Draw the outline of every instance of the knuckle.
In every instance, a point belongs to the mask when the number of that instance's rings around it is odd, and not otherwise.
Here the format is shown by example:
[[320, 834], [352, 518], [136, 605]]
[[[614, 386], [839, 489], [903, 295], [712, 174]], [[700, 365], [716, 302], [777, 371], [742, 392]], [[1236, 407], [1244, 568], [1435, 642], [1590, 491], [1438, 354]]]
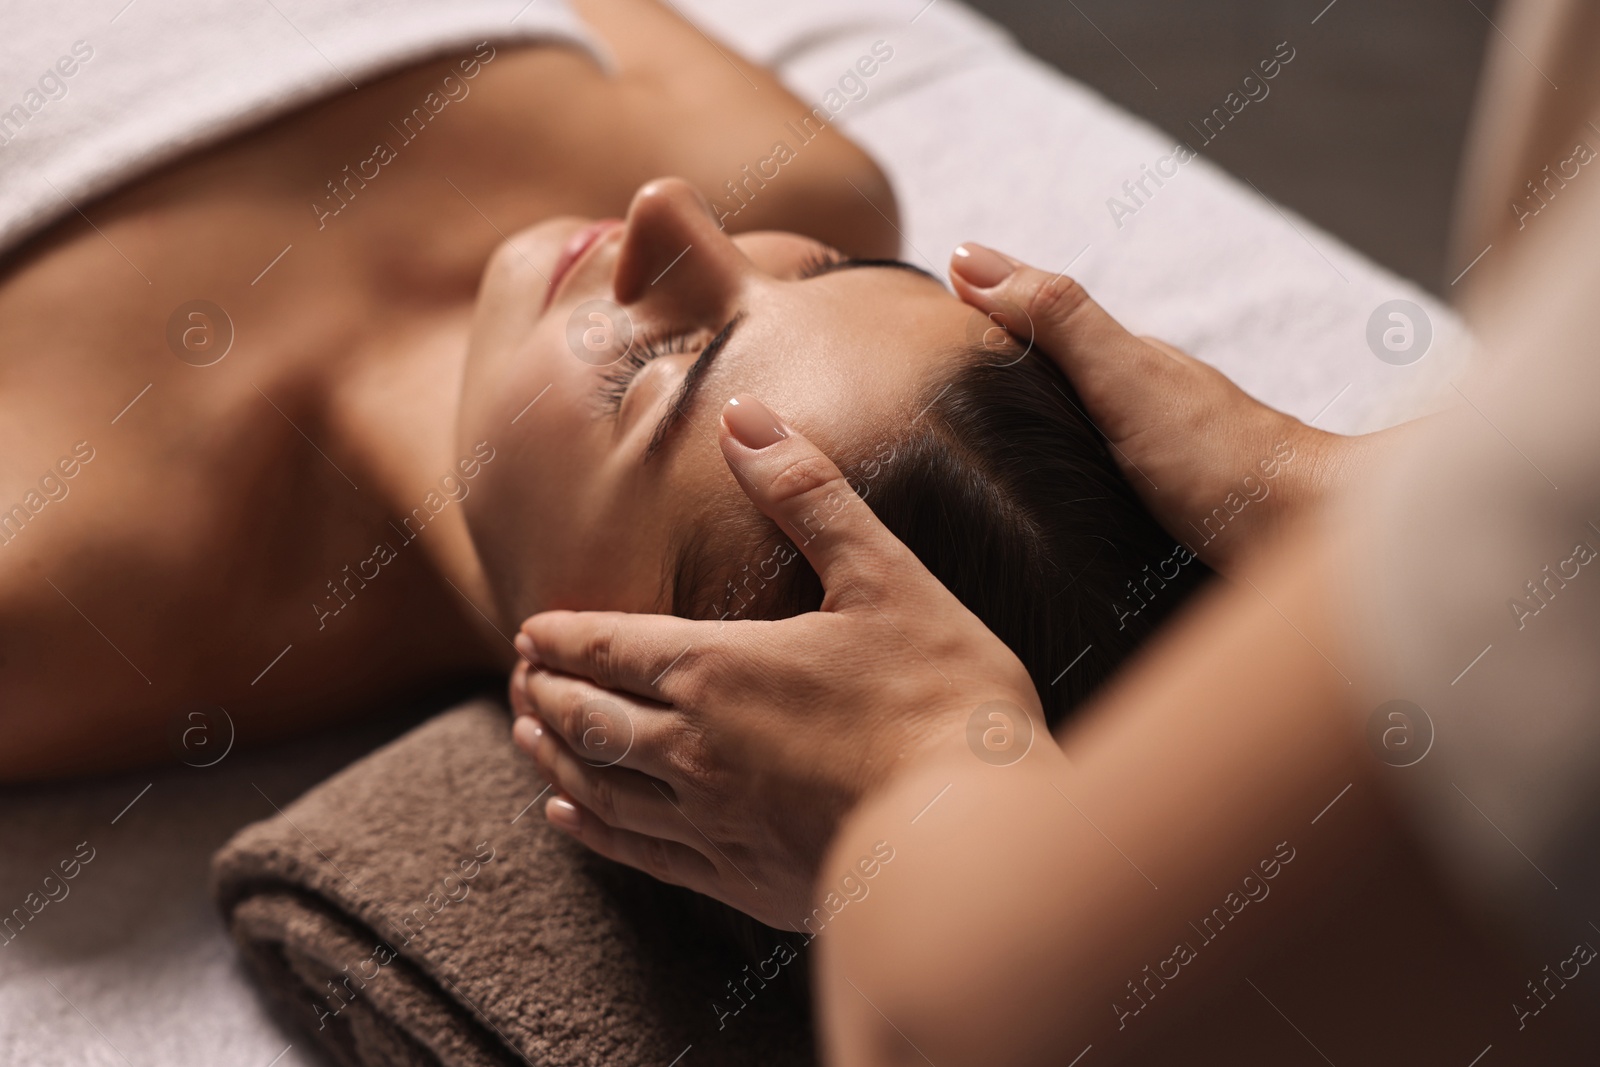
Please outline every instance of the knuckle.
[[1081, 284], [1074, 279], [1064, 276], [1058, 276], [1046, 280], [1035, 287], [1029, 301], [1029, 311], [1034, 317], [1058, 327], [1067, 325], [1084, 312], [1092, 303], [1090, 296]]
[[664, 755], [666, 765], [674, 776], [675, 783], [692, 783], [698, 786], [704, 782], [710, 758], [708, 740], [699, 729], [684, 731]]
[[1200, 441], [1205, 439], [1216, 425], [1217, 412], [1204, 399], [1191, 392], [1186, 392], [1179, 395], [1171, 407], [1172, 417], [1182, 435], [1181, 440], [1190, 441]]
[[668, 882], [676, 882], [670, 851], [666, 842], [660, 838], [650, 837], [645, 841], [641, 857], [645, 872], [658, 880]]
[[557, 730], [573, 752], [581, 756], [586, 754], [588, 747], [589, 724], [586, 720], [587, 695], [579, 686], [570, 686], [566, 697], [562, 702]]
[[589, 784], [588, 806], [600, 820], [610, 826], [617, 826], [617, 798], [615, 786], [608, 776], [600, 773], [592, 777]]
[[550, 677], [546, 677], [536, 683], [532, 702], [534, 712], [546, 728], [563, 738], [570, 737], [573, 704], [566, 686], [562, 685], [560, 680]]
[[656, 689], [675, 706], [685, 709], [692, 709], [702, 707], [710, 687], [709, 672], [710, 662], [707, 648], [693, 646], [677, 655], [675, 659], [664, 663], [655, 680]]
[[588, 667], [590, 677], [600, 685], [609, 687], [614, 676], [614, 668], [620, 620], [612, 620], [609, 625], [601, 627], [586, 639], [583, 650], [583, 661]]
[[775, 473], [769, 485], [769, 492], [776, 501], [798, 501], [840, 490], [848, 490], [847, 484], [835, 465], [819, 452], [810, 451], [789, 461]]

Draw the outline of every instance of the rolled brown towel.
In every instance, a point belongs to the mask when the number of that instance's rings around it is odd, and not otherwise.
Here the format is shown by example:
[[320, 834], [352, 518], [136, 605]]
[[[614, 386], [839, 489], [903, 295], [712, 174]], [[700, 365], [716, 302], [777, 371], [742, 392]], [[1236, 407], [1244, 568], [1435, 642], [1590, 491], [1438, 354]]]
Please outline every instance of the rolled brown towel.
[[509, 717], [499, 705], [482, 700], [443, 713], [314, 788], [275, 817], [242, 829], [213, 859], [217, 902], [246, 960], [280, 1016], [312, 1036], [342, 1065], [634, 1065], [810, 1064], [815, 1060], [799, 977], [807, 950], [801, 936], [785, 938], [793, 950], [761, 951], [761, 960], [783, 959], [786, 973], [767, 982], [750, 967], [752, 957], [703, 901], [593, 856], [548, 826], [535, 800], [545, 786], [509, 742]]

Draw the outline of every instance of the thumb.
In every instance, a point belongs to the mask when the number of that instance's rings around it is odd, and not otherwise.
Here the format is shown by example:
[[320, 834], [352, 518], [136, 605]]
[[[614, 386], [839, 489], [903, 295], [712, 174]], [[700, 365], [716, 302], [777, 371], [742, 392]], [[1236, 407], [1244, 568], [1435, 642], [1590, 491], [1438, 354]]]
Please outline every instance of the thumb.
[[748, 497], [792, 540], [817, 572], [825, 591], [825, 610], [837, 610], [861, 603], [876, 604], [886, 595], [897, 595], [918, 580], [934, 582], [919, 560], [883, 525], [831, 459], [786, 424], [760, 400], [742, 394], [729, 400], [723, 409], [721, 447], [729, 467]]
[[1063, 274], [1051, 275], [970, 241], [958, 247], [952, 257], [952, 281], [958, 297], [1000, 324], [1025, 345], [1041, 349], [1069, 379], [1083, 401], [1091, 418], [1112, 441], [1124, 438], [1142, 422], [1141, 398], [1163, 395], [1163, 387], [1180, 388], [1182, 364], [1166, 352], [1131, 334], [1093, 299], [1079, 283]]

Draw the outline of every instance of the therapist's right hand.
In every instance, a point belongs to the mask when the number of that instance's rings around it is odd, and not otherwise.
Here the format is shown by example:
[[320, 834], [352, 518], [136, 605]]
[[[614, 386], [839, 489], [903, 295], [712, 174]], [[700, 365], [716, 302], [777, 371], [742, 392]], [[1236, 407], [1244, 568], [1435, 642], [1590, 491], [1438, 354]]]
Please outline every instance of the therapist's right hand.
[[1253, 399], [1216, 369], [1162, 342], [1130, 334], [1069, 277], [1048, 274], [981, 245], [966, 243], [952, 256], [952, 278], [957, 295], [1024, 342], [1036, 345], [1062, 369], [1080, 396], [1087, 415], [1105, 436], [1122, 471], [1164, 528], [1225, 574], [1300, 514], [1319, 505], [1329, 489], [1349, 478], [1371, 446], [1370, 438], [1353, 438], [1320, 431]]
[[781, 620], [696, 621], [668, 616], [550, 610], [524, 621], [516, 643], [524, 658], [513, 675], [514, 739], [558, 792], [545, 809], [550, 822], [602, 855], [718, 899], [778, 929], [798, 929], [812, 911], [815, 874], [841, 820], [860, 801], [912, 765], [948, 750], [966, 754], [974, 728], [984, 746], [1007, 749], [1016, 743], [1035, 764], [1060, 750], [1030, 738], [1048, 738], [1036, 689], [1023, 663], [886, 528], [827, 456], [753, 397], [741, 396], [725, 407], [720, 445], [730, 470], [755, 505], [786, 532], [816, 572], [825, 592], [820, 610]]

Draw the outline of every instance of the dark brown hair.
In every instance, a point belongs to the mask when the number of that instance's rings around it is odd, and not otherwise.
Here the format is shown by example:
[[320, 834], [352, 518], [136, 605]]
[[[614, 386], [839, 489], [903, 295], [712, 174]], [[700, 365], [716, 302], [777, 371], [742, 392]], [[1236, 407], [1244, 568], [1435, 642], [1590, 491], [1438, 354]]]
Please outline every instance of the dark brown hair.
[[[962, 354], [955, 374], [929, 384], [906, 428], [840, 468], [877, 516], [958, 599], [1017, 654], [1033, 678], [1051, 727], [1084, 700], [1211, 572], [1159, 526], [1128, 483], [1062, 372], [1037, 352], [998, 361], [995, 352], [982, 349]], [[774, 524], [747, 505], [694, 532], [675, 547], [672, 613], [697, 618], [780, 618], [818, 609], [823, 591], [815, 573]], [[740, 545], [754, 545], [742, 563], [728, 564], [722, 536], [713, 556], [705, 532], [711, 525]]]
[[[960, 353], [956, 372], [929, 383], [906, 426], [856, 457], [833, 457], [851, 484], [881, 520], [962, 603], [1013, 650], [1029, 671], [1053, 728], [1110, 676], [1150, 633], [1210, 575], [1209, 569], [1159, 527], [1123, 475], [1064, 375], [1047, 359], [1032, 353], [997, 360], [998, 353], [981, 349]], [[680, 531], [669, 551], [672, 612], [690, 618], [782, 618], [818, 609], [824, 594], [818, 577], [787, 537], [743, 499], [733, 499], [704, 514], [695, 529]], [[716, 932], [732, 952], [729, 990], [746, 977], [751, 961], [771, 960], [781, 941], [796, 960], [781, 969], [780, 993], [796, 1011], [808, 1012], [809, 931], [776, 930], [717, 902], [637, 876], [643, 901], [653, 915], [683, 915], [688, 928]], [[730, 563], [729, 544], [741, 546], [745, 554]]]

